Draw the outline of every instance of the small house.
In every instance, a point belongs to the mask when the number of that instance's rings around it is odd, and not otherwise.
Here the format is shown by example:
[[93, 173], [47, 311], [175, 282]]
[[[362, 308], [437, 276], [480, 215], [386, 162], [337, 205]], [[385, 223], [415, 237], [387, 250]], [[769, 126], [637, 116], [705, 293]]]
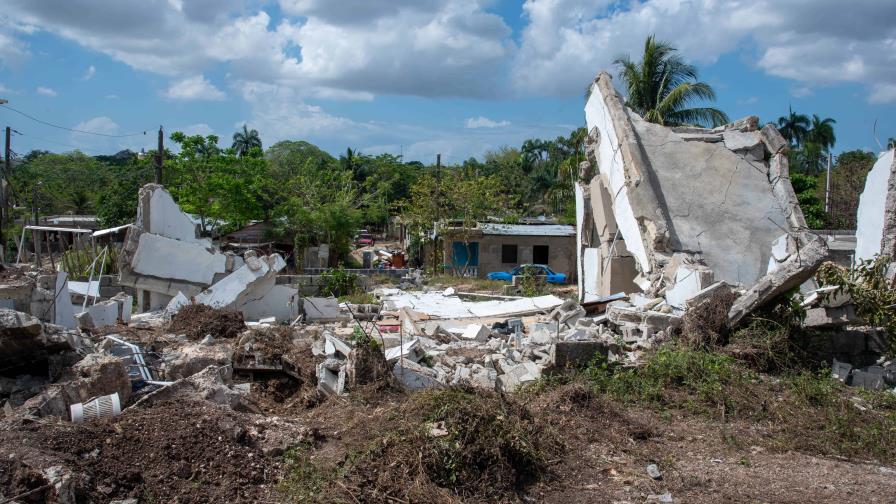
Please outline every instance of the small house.
[[556, 272], [566, 274], [569, 279], [575, 279], [576, 267], [576, 228], [571, 225], [547, 224], [520, 224], [478, 223], [476, 228], [469, 229], [454, 227], [441, 228], [440, 232], [444, 249], [444, 261], [446, 266], [457, 271], [464, 271], [471, 276], [483, 278], [490, 272], [499, 271], [506, 271], [523, 264], [541, 264], [546, 265]]

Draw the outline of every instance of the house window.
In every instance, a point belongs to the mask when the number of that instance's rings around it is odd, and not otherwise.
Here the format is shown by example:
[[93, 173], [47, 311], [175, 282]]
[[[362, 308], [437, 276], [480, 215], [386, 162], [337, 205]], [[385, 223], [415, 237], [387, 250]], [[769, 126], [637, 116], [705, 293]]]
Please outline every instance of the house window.
[[516, 264], [518, 261], [518, 246], [514, 244], [503, 244], [501, 250], [501, 262], [504, 264]]
[[549, 246], [545, 245], [534, 245], [533, 248], [533, 263], [538, 264], [547, 265], [549, 261]]

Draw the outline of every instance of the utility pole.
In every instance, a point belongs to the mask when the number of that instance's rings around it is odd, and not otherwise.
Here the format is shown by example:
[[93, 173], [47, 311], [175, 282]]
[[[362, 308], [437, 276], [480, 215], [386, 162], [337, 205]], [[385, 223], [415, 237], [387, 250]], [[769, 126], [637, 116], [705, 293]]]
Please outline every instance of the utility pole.
[[438, 153], [436, 163], [436, 206], [437, 224], [440, 219], [441, 199], [441, 155], [442, 154]]
[[162, 172], [164, 151], [163, 140], [163, 129], [161, 125], [158, 132], [158, 142], [157, 151], [155, 159], [155, 184], [162, 184]]
[[825, 200], [825, 212], [828, 213], [830, 212], [830, 198], [831, 182], [832, 160], [832, 154], [829, 152], [827, 167], [826, 179]]
[[5, 149], [4, 166], [2, 174], [0, 177], [0, 263], [5, 262], [5, 250], [6, 242], [4, 238], [3, 227], [7, 220], [6, 217], [7, 210], [6, 197], [6, 177], [10, 170], [11, 144], [11, 129], [8, 125], [5, 130]]

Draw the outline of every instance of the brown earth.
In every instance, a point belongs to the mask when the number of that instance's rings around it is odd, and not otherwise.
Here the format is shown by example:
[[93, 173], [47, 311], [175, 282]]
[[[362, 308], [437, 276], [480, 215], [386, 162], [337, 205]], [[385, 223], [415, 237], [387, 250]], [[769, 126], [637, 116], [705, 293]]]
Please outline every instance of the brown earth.
[[241, 312], [213, 308], [200, 304], [190, 304], [183, 307], [172, 319], [168, 327], [169, 331], [179, 334], [184, 334], [189, 338], [195, 340], [202, 339], [205, 335], [210, 334], [215, 338], [236, 338], [246, 327]]
[[[597, 395], [579, 381], [509, 400], [486, 393], [453, 418], [432, 426], [421, 416], [451, 412], [452, 395], [408, 394], [375, 384], [365, 386], [346, 397], [315, 399], [314, 385], [270, 376], [253, 384], [253, 398], [262, 405], [266, 415], [248, 415], [203, 402], [163, 403], [149, 409], [129, 409], [117, 418], [82, 424], [48, 420], [30, 421], [11, 419], [0, 420], [0, 496], [9, 497], [47, 483], [37, 470], [60, 464], [75, 471], [74, 486], [85, 500], [100, 503], [133, 496], [142, 502], [542, 502], [564, 504], [603, 502], [646, 502], [668, 491], [676, 502], [860, 503], [895, 502], [896, 470], [889, 464], [822, 456], [813, 450], [794, 451], [779, 441], [776, 429], [762, 422], [728, 422], [683, 410], [621, 404]], [[514, 444], [490, 445], [517, 427], [530, 437], [508, 438], [534, 443], [545, 456], [536, 482], [520, 477], [528, 472], [507, 462], [520, 460]], [[443, 447], [429, 428], [464, 428], [480, 424], [459, 441], [469, 448], [460, 459], [432, 458]], [[437, 484], [442, 467], [430, 467], [432, 460], [482, 465], [480, 482], [470, 470], [454, 485]], [[46, 490], [37, 492], [21, 502], [52, 502]], [[663, 472], [661, 480], [653, 480], [644, 469], [652, 462]]]

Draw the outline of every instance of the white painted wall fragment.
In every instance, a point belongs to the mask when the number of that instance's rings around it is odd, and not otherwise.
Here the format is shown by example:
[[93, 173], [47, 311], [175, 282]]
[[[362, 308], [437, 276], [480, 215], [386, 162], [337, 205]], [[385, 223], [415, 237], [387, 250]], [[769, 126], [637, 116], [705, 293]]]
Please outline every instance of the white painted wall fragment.
[[137, 250], [131, 263], [131, 267], [135, 273], [161, 278], [181, 280], [194, 283], [211, 284], [216, 273], [224, 273], [226, 264], [225, 255], [217, 252], [209, 252], [204, 245], [194, 242], [187, 242], [143, 232], [140, 236]]
[[894, 163], [894, 149], [882, 153], [867, 176], [864, 190], [860, 197], [857, 215], [856, 245], [855, 256], [856, 262], [871, 259], [876, 255], [881, 253], [881, 248], [886, 210], [886, 203], [889, 181]]

